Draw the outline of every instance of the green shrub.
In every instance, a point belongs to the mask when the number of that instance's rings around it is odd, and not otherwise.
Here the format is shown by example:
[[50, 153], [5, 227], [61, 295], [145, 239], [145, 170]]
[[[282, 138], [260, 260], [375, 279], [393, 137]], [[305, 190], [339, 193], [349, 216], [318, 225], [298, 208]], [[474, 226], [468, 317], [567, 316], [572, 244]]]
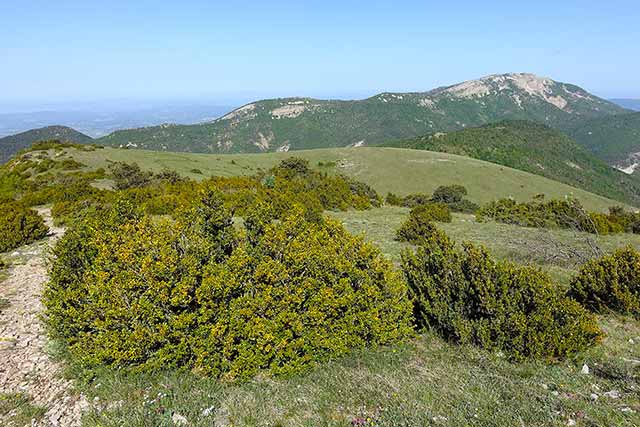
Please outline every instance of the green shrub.
[[109, 168], [112, 176], [115, 182], [115, 188], [119, 190], [143, 187], [149, 184], [153, 176], [152, 172], [142, 171], [141, 168], [135, 163], [129, 164], [122, 162], [117, 162], [110, 165]]
[[451, 185], [449, 186], [441, 186], [436, 189], [433, 193], [431, 200], [435, 202], [448, 204], [461, 202], [466, 194], [467, 196], [467, 191], [465, 187], [460, 185]]
[[204, 173], [201, 170], [197, 168], [194, 168], [190, 170], [191, 173], [196, 174], [202, 175]]
[[412, 208], [416, 206], [421, 205], [427, 204], [431, 202], [431, 197], [426, 194], [422, 193], [414, 193], [408, 195], [403, 198], [402, 206]]
[[402, 267], [414, 304], [414, 314], [418, 326], [434, 329], [445, 338], [458, 343], [472, 343], [484, 348], [502, 351], [512, 360], [564, 357], [593, 345], [600, 340], [601, 334], [594, 317], [576, 302], [566, 296], [552, 283], [547, 275], [536, 268], [517, 266], [511, 263], [493, 261], [486, 250], [466, 243], [461, 251], [445, 236], [435, 233], [431, 238], [423, 240], [423, 244], [416, 252], [406, 251], [402, 254]]
[[385, 199], [385, 203], [388, 205], [393, 206], [401, 206], [403, 203], [403, 198], [393, 193], [389, 192], [387, 195]]
[[428, 238], [434, 234], [441, 233], [432, 222], [434, 221], [443, 222], [451, 222], [451, 215], [447, 205], [440, 203], [431, 203], [429, 204], [416, 206], [410, 211], [408, 220], [401, 225], [396, 234], [396, 239], [400, 241], [406, 241], [413, 244], [420, 244], [423, 240]]
[[41, 239], [45, 237], [49, 231], [42, 218], [36, 211], [27, 208], [22, 204], [15, 202], [5, 202], [0, 205], [0, 252], [5, 252]]
[[523, 226], [541, 228], [557, 228], [572, 229], [591, 233], [604, 234], [622, 232], [625, 228], [615, 216], [589, 212], [584, 209], [578, 200], [573, 199], [563, 200], [549, 200], [545, 202], [543, 198], [539, 197], [531, 202], [518, 203], [511, 199], [503, 199], [489, 203], [476, 212], [477, 220], [481, 222], [488, 220]]
[[72, 355], [85, 364], [139, 369], [182, 367], [214, 376], [245, 379], [263, 370], [276, 375], [298, 372], [320, 361], [343, 354], [353, 348], [395, 342], [409, 335], [411, 310], [406, 286], [376, 248], [347, 233], [337, 222], [307, 223], [301, 207], [295, 207], [277, 222], [267, 212], [257, 206], [244, 234], [233, 230], [231, 212], [224, 208], [224, 194], [206, 189], [201, 202], [175, 220], [154, 220], [133, 208], [130, 202], [118, 201], [110, 212], [72, 225], [55, 247], [49, 282], [43, 296], [50, 333], [67, 341]]
[[618, 250], [599, 259], [592, 260], [583, 265], [578, 275], [571, 281], [569, 295], [589, 309], [596, 312], [604, 312], [610, 310], [640, 317], [640, 253], [630, 246]]

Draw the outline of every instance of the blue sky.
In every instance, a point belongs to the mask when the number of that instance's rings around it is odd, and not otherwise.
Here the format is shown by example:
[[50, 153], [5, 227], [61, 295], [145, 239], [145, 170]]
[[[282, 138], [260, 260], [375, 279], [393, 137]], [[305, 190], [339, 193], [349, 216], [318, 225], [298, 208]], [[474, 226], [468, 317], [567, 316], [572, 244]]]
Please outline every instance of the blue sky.
[[269, 2], [199, 1], [61, 1], [1, 0], [0, 5], [0, 103], [20, 105], [93, 102], [110, 99], [157, 100], [199, 100], [229, 104], [255, 98], [296, 95], [349, 98], [363, 97], [382, 91], [421, 91], [493, 73], [526, 71], [577, 84], [603, 97], [640, 97], [640, 1], [538, 1], [532, 2], [424, 1], [273, 1]]

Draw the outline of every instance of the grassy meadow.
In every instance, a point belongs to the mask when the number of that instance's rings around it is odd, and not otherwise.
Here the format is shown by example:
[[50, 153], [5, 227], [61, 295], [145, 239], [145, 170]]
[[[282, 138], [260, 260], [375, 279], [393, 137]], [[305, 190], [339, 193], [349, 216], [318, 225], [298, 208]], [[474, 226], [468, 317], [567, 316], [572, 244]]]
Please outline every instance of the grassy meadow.
[[[640, 426], [640, 320], [614, 315], [600, 316], [599, 322], [606, 335], [602, 344], [565, 361], [511, 363], [501, 354], [473, 347], [452, 345], [431, 332], [417, 331], [415, 337], [403, 345], [362, 350], [318, 366], [305, 374], [289, 377], [259, 376], [245, 383], [232, 383], [205, 378], [189, 371], [171, 371], [140, 374], [105, 369], [89, 370], [68, 364], [66, 375], [76, 380], [76, 386], [93, 404], [82, 420], [85, 426], [295, 426], [608, 426]], [[288, 153], [217, 155], [157, 152], [106, 148], [93, 151], [78, 151], [70, 147], [57, 154], [59, 158], [72, 157], [91, 168], [107, 167], [110, 161], [137, 162], [142, 168], [157, 171], [168, 168], [197, 180], [213, 175], [246, 175], [272, 166], [291, 155], [307, 158], [313, 168], [322, 168], [329, 173], [345, 173], [371, 185], [382, 195], [390, 191], [402, 195], [417, 192], [430, 193], [439, 185], [462, 184], [468, 189], [468, 199], [481, 204], [507, 195], [524, 201], [541, 192], [549, 198], [562, 198], [572, 193], [590, 210], [605, 210], [616, 202], [531, 174], [469, 158], [433, 152], [386, 148], [328, 149]], [[578, 268], [581, 254], [588, 256], [590, 238], [605, 252], [627, 244], [640, 248], [640, 235], [623, 234], [597, 237], [565, 230], [541, 230], [494, 223], [477, 223], [473, 215], [455, 214], [451, 223], [437, 225], [457, 242], [468, 241], [486, 245], [495, 257], [539, 265], [560, 283], [565, 285]], [[411, 246], [394, 240], [396, 228], [407, 218], [408, 208], [384, 207], [363, 211], [329, 212], [351, 231], [378, 245], [396, 264], [402, 250]], [[573, 255], [553, 258], [547, 254], [559, 248], [574, 248]], [[64, 350], [52, 342], [51, 354], [62, 357]], [[590, 373], [580, 373], [586, 363]]]
[[609, 206], [621, 203], [540, 176], [483, 161], [450, 154], [408, 149], [361, 147], [296, 151], [292, 153], [239, 154], [225, 155], [162, 152], [108, 148], [92, 151], [78, 151], [72, 148], [66, 149], [59, 158], [72, 157], [91, 168], [108, 167], [109, 161], [136, 162], [144, 169], [157, 172], [167, 167], [193, 179], [201, 179], [214, 175], [223, 176], [250, 175], [261, 169], [268, 169], [288, 157], [295, 156], [307, 159], [312, 167], [325, 170], [329, 173], [344, 173], [370, 185], [383, 195], [390, 191], [402, 195], [420, 192], [430, 194], [440, 185], [462, 184], [468, 189], [468, 199], [481, 204], [503, 197], [512, 197], [520, 201], [530, 200], [534, 195], [542, 193], [549, 198], [562, 198], [571, 195], [579, 199], [588, 210], [605, 211]]

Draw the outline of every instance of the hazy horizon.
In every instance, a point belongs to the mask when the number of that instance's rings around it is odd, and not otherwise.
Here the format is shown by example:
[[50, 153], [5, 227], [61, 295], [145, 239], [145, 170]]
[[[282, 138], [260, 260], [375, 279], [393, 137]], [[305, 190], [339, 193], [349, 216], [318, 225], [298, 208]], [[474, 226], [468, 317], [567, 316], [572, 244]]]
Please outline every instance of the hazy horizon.
[[239, 7], [232, 4], [194, 0], [165, 4], [148, 1], [131, 2], [119, 0], [100, 5], [73, 0], [56, 3], [28, 0], [16, 5], [6, 1], [0, 7], [0, 55], [7, 66], [0, 68], [0, 87], [2, 110], [21, 111], [39, 109], [42, 105], [102, 103], [118, 98], [146, 102], [165, 100], [235, 105], [255, 99], [294, 96], [353, 99], [381, 92], [423, 91], [492, 74], [527, 72], [578, 85], [602, 98], [640, 98], [640, 57], [636, 48], [640, 43], [640, 9], [635, 1], [616, 1], [615, 7], [592, 0], [557, 2], [543, 0], [534, 5], [505, 2], [478, 3], [466, 1], [447, 4], [412, 1], [390, 2], [326, 2], [311, 5], [302, 1], [248, 2]]

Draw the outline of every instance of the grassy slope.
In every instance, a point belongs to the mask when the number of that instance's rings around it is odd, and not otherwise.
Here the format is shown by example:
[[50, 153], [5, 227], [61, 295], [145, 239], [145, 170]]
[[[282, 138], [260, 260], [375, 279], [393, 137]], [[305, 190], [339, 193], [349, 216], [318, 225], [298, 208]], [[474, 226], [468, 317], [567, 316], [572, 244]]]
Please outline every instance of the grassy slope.
[[540, 124], [524, 121], [506, 121], [498, 123], [442, 134], [429, 135], [417, 138], [392, 142], [384, 145], [396, 147], [419, 149], [451, 153], [488, 161], [533, 173], [601, 195], [636, 205], [640, 205], [640, 179], [625, 174], [611, 167], [561, 132]]
[[[532, 174], [482, 161], [445, 153], [389, 148], [373, 148], [361, 147], [299, 151], [292, 153], [274, 153], [231, 155], [217, 155], [156, 152], [140, 150], [126, 150], [107, 148], [90, 152], [69, 151], [75, 159], [94, 168], [108, 166], [108, 160], [114, 161], [137, 162], [143, 168], [158, 171], [166, 167], [197, 179], [207, 176], [216, 175], [228, 176], [242, 174], [253, 174], [260, 168], [267, 169], [283, 159], [293, 155], [307, 158], [315, 168], [319, 162], [336, 162], [337, 166], [325, 169], [331, 172], [345, 173], [371, 185], [380, 193], [392, 192], [402, 195], [415, 192], [431, 193], [438, 185], [459, 184], [466, 185], [470, 199], [481, 204], [502, 197], [513, 197], [519, 200], [528, 200], [536, 194], [543, 193], [552, 198], [562, 198], [568, 195], [573, 195], [581, 200], [588, 209], [603, 210], [616, 203], [609, 199]], [[194, 168], [202, 170], [202, 175], [189, 172]]]
[[584, 120], [569, 132], [576, 140], [580, 144], [592, 152], [597, 156], [610, 163], [614, 164], [625, 161], [630, 154], [640, 152], [640, 112], [635, 113], [617, 115], [604, 118]]

